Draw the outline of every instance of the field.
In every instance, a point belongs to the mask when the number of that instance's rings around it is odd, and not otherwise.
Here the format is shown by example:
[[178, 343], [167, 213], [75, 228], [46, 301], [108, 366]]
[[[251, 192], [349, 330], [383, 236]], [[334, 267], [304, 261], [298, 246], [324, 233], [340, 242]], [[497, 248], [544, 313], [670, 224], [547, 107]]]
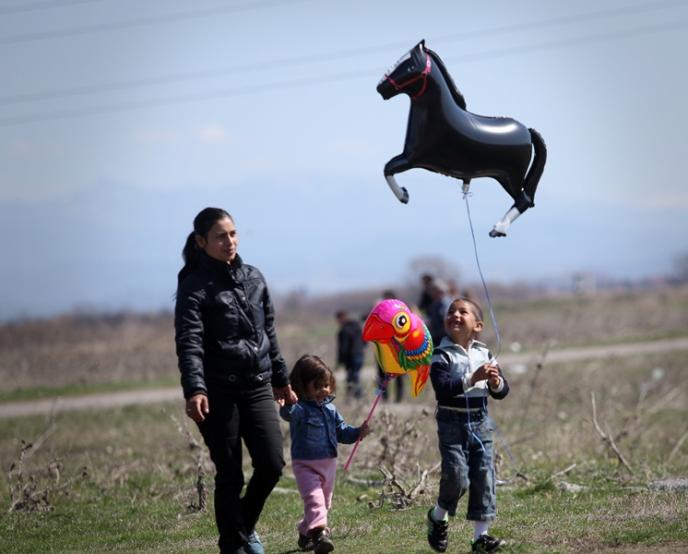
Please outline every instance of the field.
[[[504, 401], [490, 404], [498, 429], [498, 518], [492, 530], [507, 541], [506, 552], [688, 552], [688, 350], [657, 351], [633, 356], [595, 356], [573, 362], [552, 362], [556, 349], [688, 337], [688, 289], [669, 288], [650, 292], [502, 301], [495, 302], [505, 357], [517, 350], [533, 353], [533, 362], [504, 367], [513, 391]], [[212, 470], [196, 429], [185, 422], [180, 402], [0, 420], [0, 553], [61, 552], [213, 552], [216, 538], [212, 511]], [[0, 328], [0, 393], [4, 402], [56, 396], [178, 384], [170, 316], [124, 314], [110, 317], [75, 315], [50, 320], [7, 324]], [[438, 477], [432, 391], [427, 389], [420, 398], [382, 405], [373, 419], [373, 434], [361, 445], [349, 473], [340, 470], [331, 519], [336, 552], [397, 553], [431, 552], [425, 540], [424, 516], [436, 495]], [[335, 326], [331, 317], [300, 310], [281, 310], [278, 332], [288, 363], [307, 350], [332, 361]], [[288, 465], [283, 480], [270, 498], [258, 529], [270, 554], [296, 551], [294, 526], [302, 507]], [[450, 552], [469, 552], [470, 527], [460, 514], [450, 523]], [[357, 405], [340, 393], [336, 404], [352, 424], [363, 420], [374, 391], [369, 381], [367, 400]], [[351, 447], [341, 446], [340, 463], [345, 461]], [[489, 328], [485, 338], [494, 343], [494, 332]]]

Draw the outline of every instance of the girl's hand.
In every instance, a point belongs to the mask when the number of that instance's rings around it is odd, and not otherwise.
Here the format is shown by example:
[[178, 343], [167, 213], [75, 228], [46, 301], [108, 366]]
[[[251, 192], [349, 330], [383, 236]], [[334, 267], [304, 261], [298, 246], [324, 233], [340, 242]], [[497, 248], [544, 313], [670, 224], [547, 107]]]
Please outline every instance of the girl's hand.
[[205, 417], [209, 412], [209, 408], [208, 397], [204, 394], [197, 394], [186, 400], [186, 415], [197, 423], [204, 421]]
[[361, 440], [370, 434], [370, 430], [369, 426], [367, 422], [364, 422], [360, 427], [359, 431], [359, 435]]
[[280, 406], [288, 405], [292, 405], [298, 402], [298, 397], [292, 389], [290, 385], [283, 387], [273, 387], [273, 394], [276, 401]]

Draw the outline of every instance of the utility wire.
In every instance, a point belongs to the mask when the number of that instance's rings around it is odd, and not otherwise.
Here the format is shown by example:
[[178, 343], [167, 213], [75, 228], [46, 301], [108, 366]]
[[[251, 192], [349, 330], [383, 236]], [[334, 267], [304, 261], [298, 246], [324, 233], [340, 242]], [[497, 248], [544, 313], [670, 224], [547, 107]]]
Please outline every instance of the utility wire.
[[30, 4], [19, 5], [0, 7], [0, 15], [5, 14], [10, 14], [26, 12], [65, 7], [77, 4], [89, 3], [103, 1], [101, 0], [64, 0], [60, 2], [56, 1], [49, 1], [37, 2]]
[[[110, 92], [125, 89], [192, 81], [200, 79], [217, 77], [239, 73], [243, 74], [275, 68], [284, 68], [333, 61], [395, 49], [408, 48], [408, 42], [394, 42], [368, 47], [361, 47], [326, 53], [318, 53], [305, 56], [291, 57], [213, 69], [152, 77], [145, 79], [131, 80], [66, 88], [47, 91], [0, 96], [0, 105], [4, 105], [85, 95], [100, 92]], [[439, 36], [429, 39], [433, 42], [452, 42], [518, 31], [613, 17], [669, 8], [673, 6], [685, 6], [684, 0], [668, 0], [663, 2], [650, 2], [622, 9], [617, 8], [546, 19], [532, 22], [509, 25]]]
[[263, 0], [239, 5], [221, 6], [180, 13], [146, 17], [115, 22], [93, 24], [59, 30], [28, 33], [0, 37], [0, 45], [6, 45], [79, 35], [137, 27], [201, 18], [205, 18], [222, 14], [251, 11], [262, 8], [287, 6], [309, 0]]
[[[0, 127], [35, 122], [123, 111], [133, 109], [171, 105], [236, 96], [253, 93], [261, 93], [312, 85], [319, 85], [356, 79], [380, 76], [380, 69], [370, 69], [290, 80], [284, 80], [261, 84], [162, 98], [82, 108], [77, 108], [31, 115], [0, 118]], [[446, 57], [445, 61], [455, 62], [459, 61], [468, 62], [483, 59], [508, 56], [553, 48], [565, 47], [584, 43], [588, 44], [676, 30], [688, 26], [688, 19], [655, 25], [651, 25], [600, 34], [593, 34], [581, 37], [543, 42], [525, 46], [503, 48], [463, 55]]]

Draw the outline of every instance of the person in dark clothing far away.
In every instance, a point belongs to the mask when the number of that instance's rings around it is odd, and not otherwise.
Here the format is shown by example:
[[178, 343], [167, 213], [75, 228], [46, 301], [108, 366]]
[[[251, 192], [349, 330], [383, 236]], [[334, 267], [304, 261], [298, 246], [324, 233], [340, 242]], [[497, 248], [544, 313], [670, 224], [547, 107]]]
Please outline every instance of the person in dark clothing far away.
[[335, 315], [340, 327], [337, 334], [337, 366], [344, 366], [346, 371], [347, 395], [347, 400], [353, 398], [360, 399], [362, 395], [362, 390], [360, 382], [360, 371], [363, 364], [364, 350], [365, 345], [362, 338], [362, 328], [359, 322], [351, 318], [345, 310], [339, 310]]
[[427, 321], [430, 307], [433, 301], [431, 290], [434, 280], [434, 276], [428, 273], [424, 273], [421, 277], [422, 288], [418, 303], [418, 308], [421, 312], [421, 314]]
[[[395, 401], [398, 403], [402, 401], [403, 397], [404, 378], [397, 377], [390, 380], [386, 386], [382, 390], [382, 400], [387, 401], [391, 393], [391, 388], [395, 386]], [[378, 362], [376, 361], [378, 380], [378, 387], [382, 388], [385, 380], [388, 376]], [[389, 299], [396, 299], [398, 298], [396, 294], [393, 290], [387, 289], [382, 292], [382, 300]]]

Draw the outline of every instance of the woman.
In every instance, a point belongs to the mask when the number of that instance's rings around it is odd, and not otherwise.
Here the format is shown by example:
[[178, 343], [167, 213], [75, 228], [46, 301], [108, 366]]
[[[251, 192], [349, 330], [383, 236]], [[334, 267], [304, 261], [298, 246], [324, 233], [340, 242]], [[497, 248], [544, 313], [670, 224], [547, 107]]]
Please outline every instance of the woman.
[[[283, 468], [282, 438], [274, 400], [295, 403], [298, 399], [289, 384], [286, 365], [280, 353], [274, 326], [274, 312], [264, 277], [256, 267], [244, 264], [237, 252], [238, 236], [234, 220], [225, 210], [205, 207], [194, 219], [194, 229], [188, 237], [182, 254], [185, 264], [179, 273], [175, 316], [176, 346], [187, 415], [197, 423], [216, 468], [215, 487], [215, 512], [221, 553], [263, 553], [263, 547], [255, 531], [255, 526], [267, 498], [279, 479]], [[240, 496], [244, 482], [242, 467], [242, 438], [251, 457], [254, 470], [243, 497]]]

